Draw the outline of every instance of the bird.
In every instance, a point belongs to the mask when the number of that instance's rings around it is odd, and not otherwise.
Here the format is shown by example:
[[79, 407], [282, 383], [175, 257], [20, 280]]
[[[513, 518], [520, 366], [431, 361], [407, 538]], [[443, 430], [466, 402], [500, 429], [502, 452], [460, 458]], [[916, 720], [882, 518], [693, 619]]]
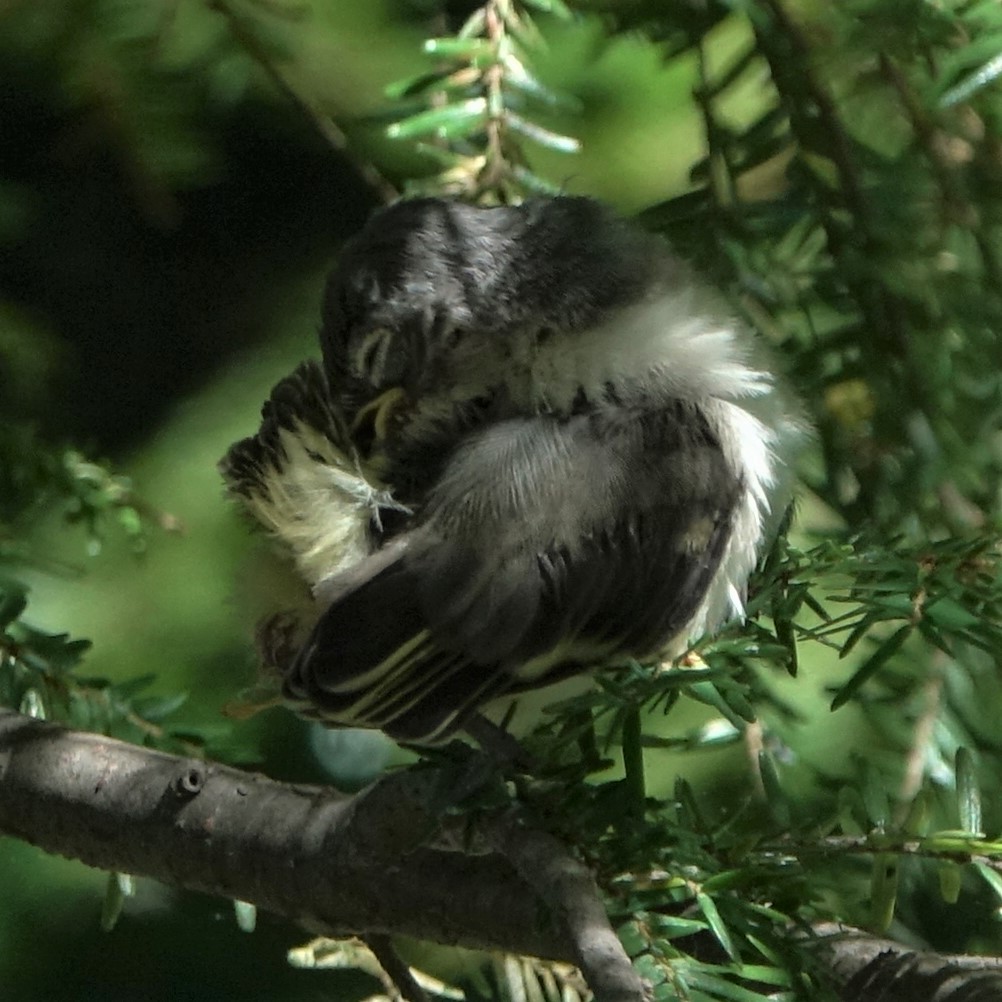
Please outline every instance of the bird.
[[263, 407], [259, 432], [233, 445], [219, 465], [230, 494], [290, 550], [314, 597], [316, 611], [304, 639], [273, 628], [272, 659], [288, 704], [331, 725], [377, 728], [398, 741], [434, 746], [451, 738], [494, 700], [606, 667], [678, 657], [693, 639], [742, 613], [747, 581], [792, 493], [792, 461], [806, 433], [800, 410], [757, 338], [665, 242], [591, 197], [560, 195], [489, 207], [434, 196], [404, 200], [377, 211], [343, 250], [323, 292], [320, 363], [310, 360], [277, 384]]

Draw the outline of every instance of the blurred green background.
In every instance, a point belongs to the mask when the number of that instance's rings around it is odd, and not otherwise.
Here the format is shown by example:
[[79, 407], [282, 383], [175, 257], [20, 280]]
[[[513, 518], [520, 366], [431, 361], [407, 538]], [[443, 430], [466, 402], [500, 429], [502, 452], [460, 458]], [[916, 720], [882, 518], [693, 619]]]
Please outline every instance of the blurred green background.
[[[220, 5], [194, 0], [149, 4], [121, 0], [13, 0], [0, 7], [0, 401], [5, 420], [29, 421], [46, 443], [74, 445], [128, 475], [143, 498], [176, 521], [177, 532], [153, 531], [140, 554], [126, 537], [109, 530], [98, 551], [80, 528], [63, 528], [64, 512], [54, 505], [36, 531], [30, 616], [35, 625], [96, 640], [83, 671], [117, 680], [153, 672], [155, 693], [190, 692], [177, 717], [211, 737], [210, 752], [257, 767], [278, 778], [327, 779], [325, 737], [281, 710], [237, 723], [223, 717], [222, 707], [253, 681], [252, 623], [276, 592], [260, 574], [269, 561], [267, 544], [253, 537], [224, 500], [215, 464], [231, 442], [252, 432], [267, 390], [302, 358], [315, 354], [318, 307], [325, 274], [339, 247], [378, 202], [374, 192], [236, 38], [226, 10], [245, 19], [289, 86], [345, 129], [355, 155], [372, 159], [389, 178], [406, 178], [428, 168], [405, 146], [384, 139], [385, 85], [424, 69], [420, 46], [429, 29], [421, 0], [327, 0]], [[316, 975], [287, 968], [283, 951], [307, 938], [301, 931], [261, 915], [254, 935], [238, 932], [229, 904], [141, 882], [116, 929], [106, 935], [97, 929], [106, 876], [0, 838], [0, 997], [7, 1002], [82, 999], [308, 999], [352, 997], [361, 983], [350, 975]], [[554, 113], [559, 125], [584, 143], [577, 157], [539, 150], [535, 168], [569, 192], [602, 196], [628, 213], [686, 190], [691, 165], [702, 152], [702, 123], [692, 99], [695, 55], [666, 62], [652, 45], [626, 34], [608, 41], [596, 19], [569, 24], [542, 22], [548, 46], [537, 67], [548, 84], [579, 101], [580, 110]], [[812, 741], [834, 771], [830, 740], [837, 731], [847, 756], [854, 710], [824, 713], [822, 687], [833, 675], [813, 664], [798, 683], [776, 683], [815, 719]], [[729, 782], [745, 782], [741, 751], [711, 752], [686, 767], [713, 775], [723, 798]], [[724, 59], [743, 42], [745, 27], [728, 19], [716, 29], [712, 51]], [[376, 767], [394, 754], [377, 739], [355, 751]], [[756, 83], [743, 85], [733, 112], [756, 106]], [[669, 787], [677, 763], [667, 760], [656, 781]], [[766, 190], [775, 182], [767, 170], [756, 181]], [[695, 706], [683, 725], [703, 719]], [[365, 770], [338, 779], [360, 782]]]

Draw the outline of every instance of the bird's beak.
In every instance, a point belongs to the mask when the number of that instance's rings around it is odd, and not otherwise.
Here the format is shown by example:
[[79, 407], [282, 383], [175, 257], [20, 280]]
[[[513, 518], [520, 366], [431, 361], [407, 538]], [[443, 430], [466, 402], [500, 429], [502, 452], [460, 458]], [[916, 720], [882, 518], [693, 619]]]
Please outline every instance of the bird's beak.
[[377, 445], [385, 441], [389, 434], [393, 416], [409, 404], [410, 398], [402, 387], [396, 386], [388, 389], [359, 409], [351, 423], [351, 436], [356, 440], [365, 436], [366, 429], [371, 428], [371, 444]]

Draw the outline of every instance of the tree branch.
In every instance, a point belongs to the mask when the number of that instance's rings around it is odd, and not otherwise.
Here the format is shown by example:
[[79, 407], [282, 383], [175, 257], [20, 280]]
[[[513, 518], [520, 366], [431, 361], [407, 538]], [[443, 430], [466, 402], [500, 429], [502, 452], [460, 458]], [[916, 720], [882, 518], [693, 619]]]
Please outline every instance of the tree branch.
[[[643, 990], [601, 910], [591, 875], [554, 837], [526, 826], [520, 814], [508, 812], [477, 826], [486, 851], [476, 853], [428, 847], [429, 839], [446, 846], [456, 833], [444, 830], [428, 807], [435, 770], [398, 771], [352, 798], [326, 788], [285, 784], [219, 764], [173, 756], [92, 734], [74, 732], [0, 708], [0, 832], [94, 866], [152, 878], [181, 887], [242, 900], [292, 920], [315, 933], [332, 937], [402, 935], [483, 950], [498, 950], [575, 962], [583, 969], [598, 1002], [640, 999]], [[966, 1002], [984, 991], [1002, 992], [1002, 960], [917, 952], [858, 930], [829, 924], [816, 926], [805, 941], [844, 999], [860, 1002], [895, 1002], [922, 997], [942, 1002]]]
[[222, 15], [233, 38], [266, 74], [279, 91], [283, 93], [312, 123], [319, 133], [356, 171], [385, 204], [399, 197], [400, 193], [372, 162], [357, 155], [353, 150], [345, 134], [332, 118], [319, 107], [316, 101], [300, 92], [292, 83], [265, 49], [252, 30], [246, 26], [227, 0], [207, 0], [207, 6]]
[[838, 997], [846, 1002], [914, 1002], [917, 998], [934, 1002], [974, 1002], [1002, 997], [1002, 962], [999, 958], [941, 954], [915, 951], [889, 940], [879, 938], [861, 930], [830, 923], [816, 925], [811, 931], [811, 947], [836, 987]]
[[518, 811], [508, 811], [490, 825], [482, 827], [492, 847], [509, 859], [522, 879], [539, 890], [552, 905], [571, 933], [575, 948], [575, 961], [596, 998], [616, 1002], [641, 1002], [652, 997], [651, 988], [642, 981], [611, 925], [590, 871], [569, 853], [559, 840], [550, 834], [530, 827]]
[[394, 933], [477, 949], [501, 949], [567, 961], [575, 956], [572, 939], [506, 861], [495, 855], [480, 856], [416, 847], [420, 833], [429, 831], [429, 819], [421, 813], [421, 773], [402, 772], [350, 799], [325, 788], [284, 784], [218, 764], [180, 758], [97, 735], [74, 732], [0, 708], [0, 832], [97, 867], [150, 877], [176, 886], [247, 901], [323, 935]]

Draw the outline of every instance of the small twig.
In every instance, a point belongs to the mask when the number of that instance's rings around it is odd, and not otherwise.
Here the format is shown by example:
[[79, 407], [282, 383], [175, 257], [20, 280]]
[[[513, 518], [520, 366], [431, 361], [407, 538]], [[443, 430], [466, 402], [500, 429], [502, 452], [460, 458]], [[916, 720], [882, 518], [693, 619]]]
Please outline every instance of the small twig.
[[280, 70], [252, 33], [244, 25], [227, 0], [206, 0], [208, 7], [222, 15], [226, 21], [232, 36], [252, 59], [262, 68], [278, 89], [288, 97], [311, 121], [318, 131], [332, 147], [348, 160], [361, 177], [378, 195], [385, 204], [399, 198], [400, 191], [370, 162], [353, 153], [346, 135], [336, 124], [333, 119], [311, 100], [297, 91]]
[[[845, 207], [852, 216], [854, 229], [867, 245], [874, 239], [871, 208], [865, 192], [864, 182], [855, 157], [853, 140], [844, 127], [834, 98], [817, 80], [812, 70], [808, 43], [780, 0], [762, 0], [775, 24], [776, 31], [756, 30], [758, 44], [767, 62], [779, 94], [787, 103], [795, 135], [799, 126], [805, 131], [820, 131], [819, 124], [828, 139], [827, 153], [835, 167]], [[853, 291], [870, 332], [875, 336], [887, 333], [889, 343], [903, 360], [910, 356], [910, 348], [900, 300], [878, 281], [853, 279]], [[833, 257], [844, 259], [853, 250], [845, 238], [844, 226], [836, 221], [822, 199], [818, 215]], [[806, 122], [803, 107], [805, 98], [812, 102], [819, 118], [817, 123]], [[919, 400], [928, 395], [918, 392], [917, 374], [910, 367], [905, 371]], [[787, 51], [778, 51], [776, 38], [785, 39]]]
[[931, 740], [940, 709], [943, 684], [944, 680], [942, 672], [936, 672], [927, 679], [922, 689], [924, 704], [913, 730], [912, 738], [905, 761], [905, 771], [898, 794], [899, 802], [896, 817], [897, 823], [902, 823], [907, 815], [911, 804], [920, 791], [925, 775], [926, 751]]
[[[781, 34], [788, 42], [792, 53], [796, 58], [796, 64], [785, 68], [796, 76], [800, 92], [813, 102], [830, 143], [829, 153], [838, 173], [847, 207], [865, 231], [868, 227], [870, 216], [862, 179], [857, 168], [853, 150], [853, 142], [843, 126], [835, 101], [816, 79], [810, 69], [810, 52], [808, 43], [779, 0], [764, 0], [764, 5], [770, 12]], [[769, 56], [769, 50], [762, 46], [775, 78], [777, 68]]]
[[729, 152], [724, 140], [724, 134], [714, 114], [713, 102], [710, 92], [705, 42], [697, 47], [699, 86], [694, 89], [693, 96], [702, 116], [707, 153], [707, 184], [712, 197], [711, 208], [717, 215], [725, 211], [737, 201], [733, 167], [730, 161]]
[[[895, 62], [885, 53], [879, 53], [879, 64], [881, 73], [892, 86], [909, 121], [932, 166], [936, 178], [953, 213], [970, 216], [972, 210], [969, 199], [965, 198], [959, 176], [957, 159], [946, 155], [935, 124], [920, 104], [907, 79]], [[969, 229], [979, 250], [985, 268], [996, 286], [999, 281], [999, 265], [995, 250], [985, 236], [982, 226], [968, 225]]]
[[483, 827], [482, 831], [492, 848], [507, 859], [524, 882], [535, 889], [542, 900], [547, 901], [566, 929], [574, 945], [575, 960], [597, 1002], [646, 1002], [651, 997], [648, 988], [634, 969], [622, 945], [612, 928], [590, 871], [555, 837], [525, 824], [520, 812], [510, 811]]
[[903, 72], [888, 54], [881, 52], [878, 57], [881, 74], [895, 92], [916, 137], [925, 150], [941, 188], [948, 201], [957, 207], [965, 202], [957, 179], [956, 162], [945, 155], [942, 145], [938, 140], [939, 133], [935, 125], [919, 102]]
[[639, 708], [635, 706], [627, 710], [624, 718], [622, 730], [622, 744], [629, 822], [632, 824], [643, 818], [646, 798], [646, 786], [643, 756], [641, 717]]
[[397, 952], [390, 937], [386, 935], [369, 934], [365, 939], [367, 944], [383, 969], [403, 998], [409, 1002], [430, 1002], [428, 995], [414, 977], [409, 966], [403, 961]]
[[761, 758], [764, 749], [763, 730], [761, 722], [756, 720], [748, 723], [744, 729], [743, 741], [752, 781], [756, 797], [761, 800], [766, 800], [766, 792], [762, 775]]
[[965, 864], [981, 864], [1002, 875], [1002, 845], [994, 840], [974, 838], [966, 835], [955, 837], [944, 835], [918, 836], [896, 832], [862, 835], [841, 835], [827, 836], [810, 843], [787, 839], [772, 843], [763, 843], [747, 858], [755, 864], [780, 859], [796, 859], [803, 863], [808, 860], [841, 856], [851, 854], [874, 855], [897, 854]]
[[[478, 180], [478, 188], [482, 191], [500, 188], [508, 173], [508, 167], [504, 144], [504, 121], [503, 68], [500, 59], [496, 59], [484, 72], [484, 81], [487, 105], [485, 166]], [[485, 27], [487, 37], [498, 53], [503, 42], [505, 31], [505, 25], [496, 0], [488, 0], [484, 7]]]

